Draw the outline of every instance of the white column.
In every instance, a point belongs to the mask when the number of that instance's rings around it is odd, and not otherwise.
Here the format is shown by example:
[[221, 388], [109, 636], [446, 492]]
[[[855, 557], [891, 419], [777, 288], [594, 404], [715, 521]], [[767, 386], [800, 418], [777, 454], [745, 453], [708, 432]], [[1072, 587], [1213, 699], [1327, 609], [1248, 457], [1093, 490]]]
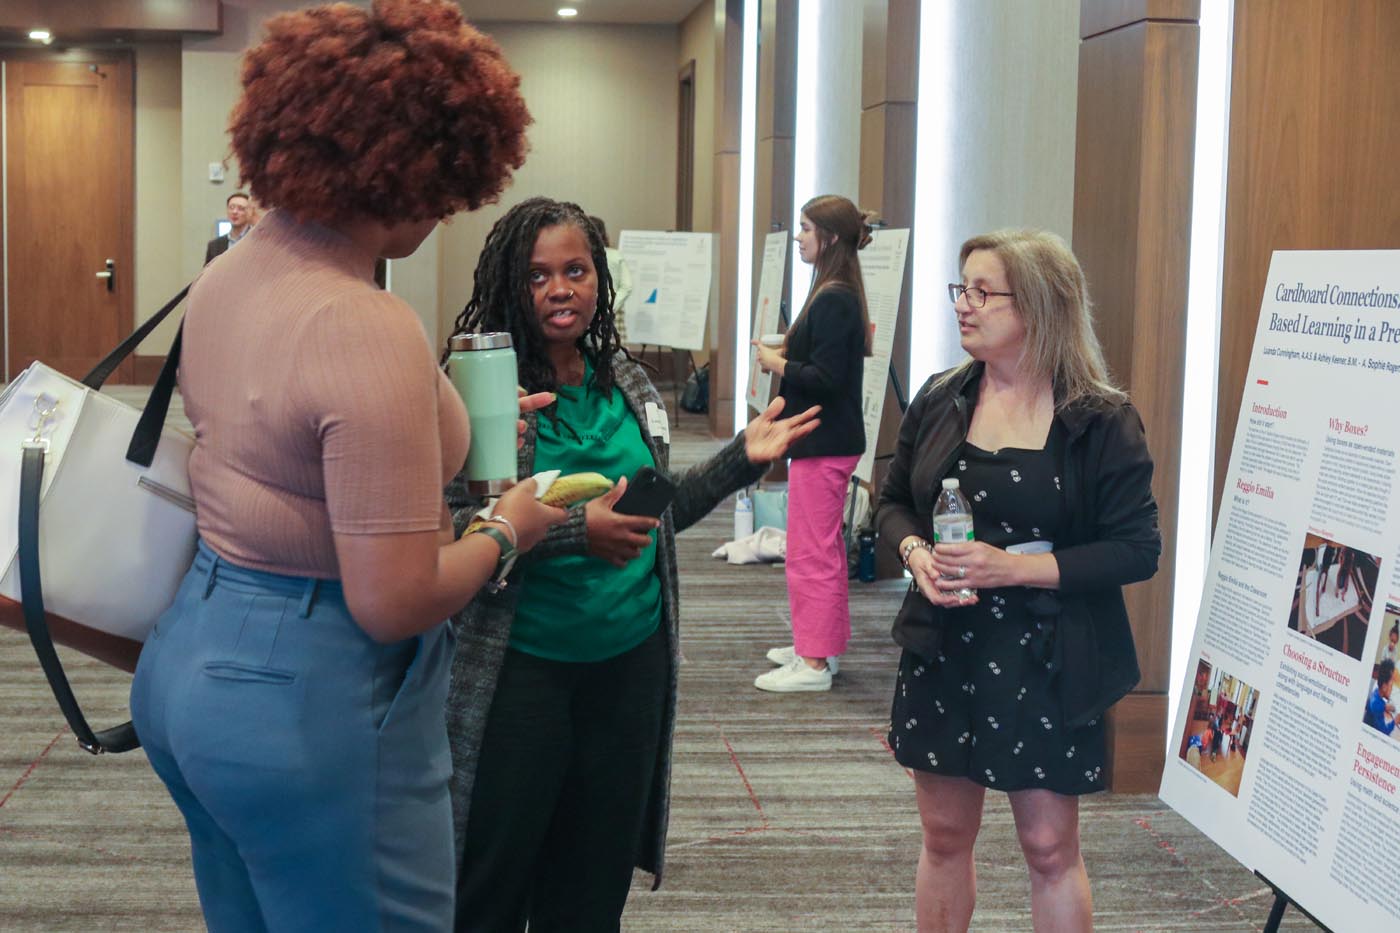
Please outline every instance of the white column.
[[[791, 229], [796, 232], [801, 206], [816, 195], [835, 194], [858, 200], [863, 18], [862, 4], [845, 0], [802, 0], [798, 9], [798, 45], [794, 179], [794, 212]], [[791, 314], [795, 316], [806, 300], [812, 269], [796, 258], [794, 247]]]

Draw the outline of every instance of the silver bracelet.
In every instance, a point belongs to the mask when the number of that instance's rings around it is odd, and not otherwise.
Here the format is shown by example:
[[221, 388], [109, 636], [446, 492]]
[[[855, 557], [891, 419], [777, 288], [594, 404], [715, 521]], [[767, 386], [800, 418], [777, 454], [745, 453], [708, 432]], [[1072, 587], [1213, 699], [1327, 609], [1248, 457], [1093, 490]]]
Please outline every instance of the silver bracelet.
[[509, 533], [511, 546], [518, 549], [518, 535], [516, 530], [510, 520], [502, 515], [493, 515], [486, 521], [499, 523], [505, 526]]
[[933, 552], [933, 546], [927, 541], [922, 538], [910, 543], [903, 548], [900, 556], [902, 565], [907, 569], [909, 559], [915, 549], [924, 549]]

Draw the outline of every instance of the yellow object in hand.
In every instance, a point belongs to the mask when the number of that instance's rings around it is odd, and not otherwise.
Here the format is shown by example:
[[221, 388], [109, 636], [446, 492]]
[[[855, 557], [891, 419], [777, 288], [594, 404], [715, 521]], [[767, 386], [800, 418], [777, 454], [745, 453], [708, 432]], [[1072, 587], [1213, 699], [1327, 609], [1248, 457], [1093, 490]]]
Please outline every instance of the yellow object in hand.
[[[555, 507], [566, 508], [586, 499], [590, 499], [608, 492], [613, 486], [613, 482], [606, 477], [596, 472], [584, 472], [562, 476], [556, 476], [539, 498], [543, 504]], [[477, 518], [468, 524], [463, 534], [472, 533], [487, 523], [487, 519]], [[556, 471], [547, 471], [536, 476], [537, 480]]]
[[584, 472], [557, 477], [540, 499], [543, 504], [558, 507], [567, 507], [584, 500], [593, 498], [608, 492], [613, 486], [613, 482], [606, 477], [596, 472]]

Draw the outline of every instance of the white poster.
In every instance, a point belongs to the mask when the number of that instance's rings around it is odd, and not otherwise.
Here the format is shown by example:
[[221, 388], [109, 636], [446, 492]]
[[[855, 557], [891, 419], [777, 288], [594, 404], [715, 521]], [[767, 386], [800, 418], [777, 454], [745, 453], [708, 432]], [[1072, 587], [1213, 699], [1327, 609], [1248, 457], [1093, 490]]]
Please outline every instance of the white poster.
[[[760, 278], [753, 311], [751, 333], [753, 339], [780, 333], [783, 329], [780, 312], [787, 257], [791, 234], [785, 231], [770, 232], [765, 239]], [[763, 411], [771, 401], [776, 389], [779, 375], [762, 373], [757, 364], [757, 348], [750, 347], [749, 375], [746, 397], [748, 405], [756, 411]]]
[[1267, 280], [1186, 677], [1162, 780], [1161, 797], [1248, 868], [1255, 869], [1326, 926], [1336, 930], [1400, 930], [1400, 884], [1391, 866], [1400, 834], [1400, 730], [1395, 729], [1400, 690], [1393, 673], [1400, 630], [1400, 532], [1395, 477], [1400, 438], [1400, 252], [1275, 252]]
[[705, 329], [710, 300], [713, 247], [713, 235], [708, 233], [623, 230], [617, 244], [632, 273], [633, 290], [625, 306], [628, 342], [684, 349], [703, 349], [705, 342]]
[[887, 389], [889, 366], [904, 274], [909, 237], [909, 229], [879, 229], [874, 232], [872, 242], [858, 254], [873, 334], [873, 355], [864, 360], [862, 404], [866, 442], [865, 452], [856, 466], [856, 475], [867, 483], [871, 478], [873, 465]]

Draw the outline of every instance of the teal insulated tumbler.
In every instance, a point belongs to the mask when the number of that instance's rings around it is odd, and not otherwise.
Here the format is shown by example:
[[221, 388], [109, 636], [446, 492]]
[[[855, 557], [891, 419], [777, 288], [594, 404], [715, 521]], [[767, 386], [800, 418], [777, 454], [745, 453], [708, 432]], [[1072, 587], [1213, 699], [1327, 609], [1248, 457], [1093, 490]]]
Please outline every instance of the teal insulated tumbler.
[[517, 461], [518, 377], [515, 351], [510, 333], [493, 332], [477, 334], [456, 334], [449, 341], [448, 375], [465, 404], [469, 416], [471, 437], [465, 472], [469, 492], [481, 495], [499, 495], [516, 483]]

